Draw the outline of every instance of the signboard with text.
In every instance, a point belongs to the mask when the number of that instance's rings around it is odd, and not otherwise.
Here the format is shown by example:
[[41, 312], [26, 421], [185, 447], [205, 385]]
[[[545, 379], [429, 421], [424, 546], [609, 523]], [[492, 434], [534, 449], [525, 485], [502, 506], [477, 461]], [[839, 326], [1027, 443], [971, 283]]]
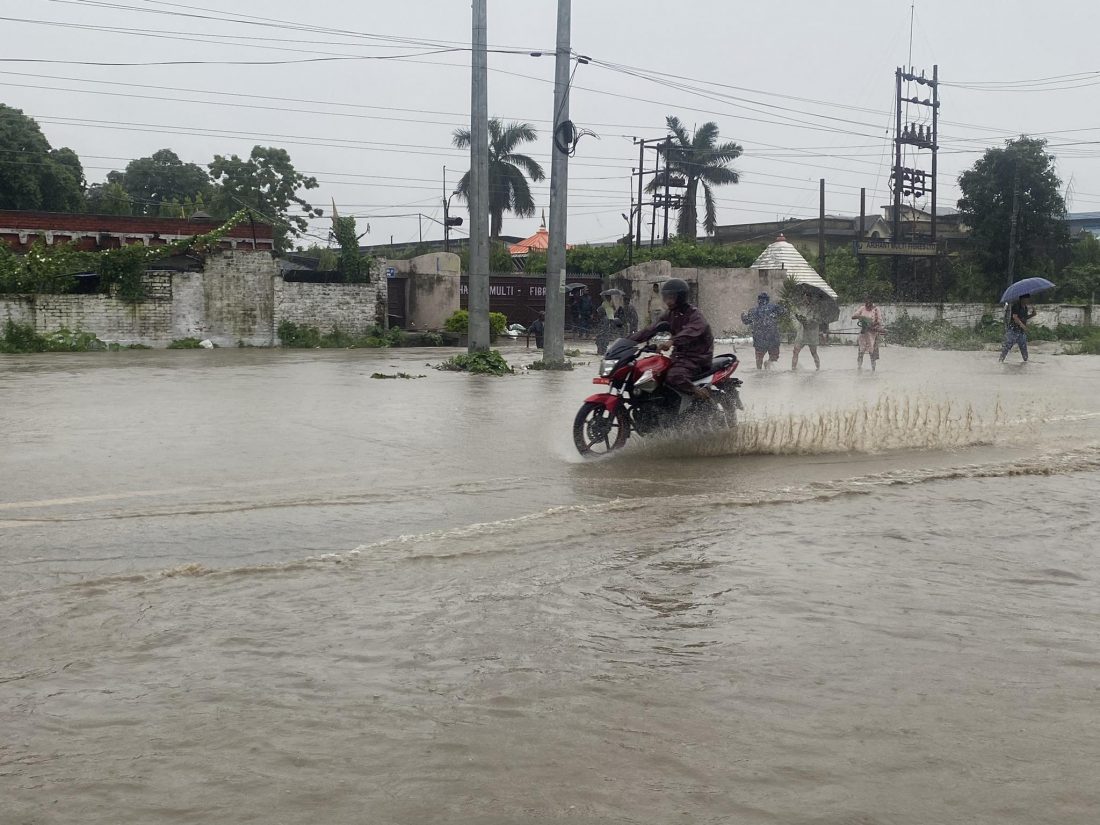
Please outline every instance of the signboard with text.
[[932, 257], [939, 254], [939, 247], [936, 243], [914, 242], [895, 242], [887, 240], [870, 240], [855, 243], [856, 255], [881, 256]]
[[[545, 276], [501, 275], [492, 275], [490, 279], [489, 291], [490, 295], [490, 311], [505, 313], [510, 323], [530, 324], [545, 308], [546, 294]], [[596, 303], [600, 301], [598, 294], [603, 287], [601, 279], [587, 276], [568, 276], [569, 283], [581, 283], [588, 287], [590, 296], [595, 296]], [[467, 308], [468, 298], [468, 277], [463, 275], [460, 284], [460, 303], [462, 308]]]

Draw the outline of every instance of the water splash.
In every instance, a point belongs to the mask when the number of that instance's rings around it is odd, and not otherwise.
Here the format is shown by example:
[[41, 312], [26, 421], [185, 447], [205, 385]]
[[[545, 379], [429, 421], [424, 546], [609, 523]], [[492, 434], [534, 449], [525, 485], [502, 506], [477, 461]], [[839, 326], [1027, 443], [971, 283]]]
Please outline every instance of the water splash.
[[810, 413], [774, 415], [760, 414], [743, 416], [736, 426], [727, 429], [682, 431], [646, 442], [645, 452], [688, 454], [702, 456], [737, 455], [810, 455], [854, 452], [869, 453], [907, 449], [948, 449], [992, 443], [995, 432], [1004, 424], [1004, 412], [998, 400], [987, 417], [980, 415], [971, 404], [961, 404], [948, 400], [883, 397], [874, 402], [847, 409], [835, 408]]

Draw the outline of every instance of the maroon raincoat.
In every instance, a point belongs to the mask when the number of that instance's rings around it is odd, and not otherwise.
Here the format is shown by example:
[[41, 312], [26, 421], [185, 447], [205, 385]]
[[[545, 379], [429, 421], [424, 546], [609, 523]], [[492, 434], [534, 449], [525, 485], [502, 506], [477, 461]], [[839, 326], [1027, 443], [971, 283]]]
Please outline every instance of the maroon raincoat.
[[691, 379], [709, 367], [713, 359], [713, 336], [710, 326], [699, 309], [684, 301], [665, 313], [653, 324], [630, 336], [631, 340], [641, 343], [648, 341], [655, 333], [654, 327], [661, 322], [667, 322], [671, 328], [673, 350], [671, 356], [672, 363], [666, 376], [666, 384], [677, 390], [689, 394], [693, 391]]

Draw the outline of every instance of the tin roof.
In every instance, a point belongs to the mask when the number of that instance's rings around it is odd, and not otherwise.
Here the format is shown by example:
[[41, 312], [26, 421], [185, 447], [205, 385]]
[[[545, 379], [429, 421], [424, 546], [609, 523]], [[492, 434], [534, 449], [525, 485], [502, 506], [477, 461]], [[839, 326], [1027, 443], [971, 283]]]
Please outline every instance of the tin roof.
[[781, 233], [776, 241], [769, 245], [750, 267], [754, 269], [775, 270], [784, 270], [795, 282], [812, 286], [820, 290], [830, 297], [836, 299], [837, 295], [824, 279], [823, 280], [792, 244], [791, 245]]
[[508, 251], [513, 255], [524, 255], [532, 250], [541, 251], [547, 250], [549, 245], [549, 237], [547, 228], [542, 224], [535, 234], [524, 240], [510, 246]]
[[[549, 236], [545, 220], [545, 211], [542, 222], [535, 234], [523, 240], [509, 246], [509, 253], [513, 256], [523, 256], [527, 254], [531, 251], [544, 251], [548, 249], [549, 245]], [[567, 244], [566, 249], [572, 248], [572, 245]]]

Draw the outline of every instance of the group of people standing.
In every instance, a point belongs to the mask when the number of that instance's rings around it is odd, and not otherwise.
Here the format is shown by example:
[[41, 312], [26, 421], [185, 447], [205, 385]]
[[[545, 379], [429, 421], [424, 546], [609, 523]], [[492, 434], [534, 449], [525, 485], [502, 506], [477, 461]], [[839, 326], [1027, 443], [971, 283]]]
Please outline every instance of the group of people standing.
[[[567, 317], [571, 323], [572, 333], [585, 338], [594, 331], [598, 354], [603, 354], [611, 342], [617, 338], [631, 335], [639, 329], [639, 317], [631, 302], [622, 290], [611, 289], [600, 292], [601, 304], [595, 305], [586, 288], [581, 288], [570, 294], [567, 309]], [[535, 336], [536, 348], [542, 348], [545, 328], [545, 312], [540, 312], [538, 318], [527, 328], [528, 346], [531, 336]]]
[[[780, 325], [781, 319], [792, 314], [784, 305], [773, 303], [768, 292], [761, 292], [758, 296], [756, 306], [743, 313], [741, 317], [742, 323], [751, 328], [757, 369], [768, 369], [779, 359], [781, 339]], [[860, 324], [857, 367], [862, 369], [865, 356], [870, 355], [871, 369], [875, 370], [879, 356], [879, 343], [886, 330], [881, 309], [868, 296], [864, 304], [851, 317]], [[817, 349], [828, 332], [827, 325], [797, 311], [792, 315], [797, 326], [791, 365], [792, 371], [798, 368], [799, 355], [804, 348], [808, 348], [816, 369], [820, 369], [820, 360]]]

